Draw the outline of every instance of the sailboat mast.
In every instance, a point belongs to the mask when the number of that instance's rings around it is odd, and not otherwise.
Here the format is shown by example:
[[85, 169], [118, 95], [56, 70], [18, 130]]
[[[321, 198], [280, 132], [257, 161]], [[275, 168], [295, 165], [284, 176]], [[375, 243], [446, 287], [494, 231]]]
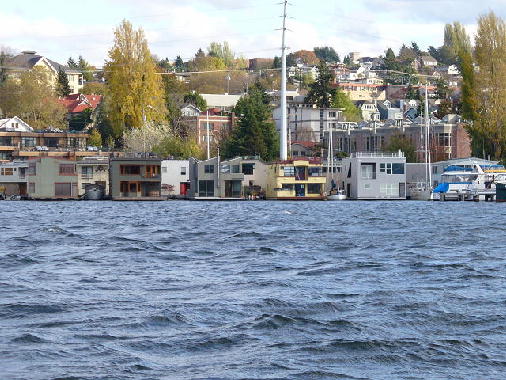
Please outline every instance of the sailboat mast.
[[283, 16], [282, 39], [282, 54], [281, 61], [282, 59], [281, 82], [281, 100], [280, 104], [281, 110], [281, 119], [280, 142], [280, 156], [281, 160], [287, 160], [287, 111], [286, 88], [286, 70], [287, 72], [285, 39], [286, 29], [287, 5], [287, 0], [284, 0], [283, 5]]
[[430, 156], [430, 145], [429, 147], [430, 134], [429, 136], [430, 121], [428, 103], [428, 87], [426, 82], [425, 89], [425, 107], [424, 111], [425, 115], [425, 156], [426, 174], [426, 178], [427, 188], [431, 187], [431, 179]]

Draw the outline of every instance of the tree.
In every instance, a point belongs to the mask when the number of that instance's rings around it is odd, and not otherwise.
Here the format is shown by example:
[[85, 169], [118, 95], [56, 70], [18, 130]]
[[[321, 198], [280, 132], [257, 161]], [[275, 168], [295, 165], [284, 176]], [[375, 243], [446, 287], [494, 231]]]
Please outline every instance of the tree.
[[273, 62], [273, 66], [272, 68], [276, 69], [281, 68], [282, 65], [281, 58], [277, 56], [275, 56]]
[[240, 99], [235, 108], [235, 112], [239, 119], [237, 124], [233, 129], [228, 139], [224, 141], [223, 153], [224, 157], [229, 158], [237, 156], [246, 156], [259, 155], [263, 160], [270, 161], [276, 159], [279, 155], [279, 138], [274, 124], [271, 119], [271, 108], [265, 102], [264, 91], [257, 85], [250, 87], [248, 94]]
[[101, 147], [102, 145], [102, 137], [99, 131], [95, 128], [93, 128], [90, 133], [88, 140], [88, 145], [92, 146]]
[[86, 82], [83, 86], [79, 91], [79, 93], [86, 94], [90, 94], [105, 95], [106, 91], [106, 86], [104, 83], [95, 81], [90, 81], [92, 82]]
[[396, 134], [391, 136], [389, 142], [385, 148], [385, 151], [394, 153], [399, 151], [399, 150], [403, 152], [406, 158], [406, 162], [411, 163], [416, 163], [417, 161], [416, 146], [406, 137], [400, 134]]
[[422, 53], [417, 43], [413, 41], [411, 45], [412, 50], [414, 51], [417, 57], [419, 57], [423, 54]]
[[396, 58], [395, 54], [391, 48], [390, 49], [389, 47], [385, 53], [384, 62], [384, 66], [386, 70], [398, 70], [399, 67]]
[[82, 72], [84, 80], [89, 81], [93, 80], [93, 73], [94, 67], [92, 66], [80, 55], [78, 58], [78, 64], [77, 62], [78, 69]]
[[310, 85], [310, 89], [305, 101], [307, 104], [311, 104], [315, 105], [319, 108], [327, 108], [331, 107], [332, 100], [334, 96], [336, 91], [331, 87], [331, 83], [333, 80], [333, 76], [325, 62], [321, 61], [318, 67], [319, 75], [317, 79]]
[[156, 125], [153, 123], [147, 123], [141, 128], [133, 128], [123, 133], [123, 146], [126, 151], [133, 152], [153, 152], [155, 147], [159, 145], [163, 140], [165, 138], [170, 135], [170, 127], [163, 125]]
[[324, 61], [328, 63], [333, 63], [340, 62], [339, 56], [335, 50], [334, 48], [326, 46], [327, 47], [315, 47], [313, 50], [317, 58]]
[[[492, 12], [480, 17], [478, 21], [478, 29], [475, 40], [475, 62], [479, 70], [475, 72], [469, 67], [469, 62], [463, 62], [463, 69], [464, 80], [463, 87], [464, 103], [463, 108], [466, 114], [474, 118], [469, 130], [476, 148], [476, 141], [481, 143], [484, 155], [490, 155], [498, 160], [502, 159], [506, 152], [506, 23]], [[466, 52], [460, 55], [466, 60]]]
[[290, 54], [297, 64], [299, 61], [305, 65], [310, 66], [318, 65], [319, 61], [320, 61], [317, 57], [315, 53], [312, 51], [304, 50], [300, 50]]
[[5, 68], [4, 70], [4, 65], [7, 60], [14, 57], [14, 52], [12, 49], [5, 47], [0, 46], [0, 84], [6, 80], [7, 78], [7, 74]]
[[64, 97], [70, 95], [71, 91], [69, 84], [67, 75], [66, 74], [62, 68], [60, 67], [58, 71], [56, 89], [56, 95], [59, 97]]
[[134, 30], [131, 23], [125, 20], [115, 30], [114, 44], [109, 53], [109, 59], [105, 65], [105, 75], [108, 85], [108, 115], [116, 138], [120, 137], [125, 130], [142, 127], [147, 122], [164, 123], [166, 112], [163, 94], [161, 76], [156, 73], [156, 64], [153, 60], [142, 29]]
[[9, 117], [18, 116], [35, 129], [44, 129], [50, 126], [64, 129], [67, 128], [67, 110], [58, 100], [55, 96], [53, 84], [48, 71], [42, 67], [34, 67], [32, 70], [26, 71], [19, 74], [18, 78], [9, 78], [0, 85], [0, 108], [3, 112], [4, 117]]
[[224, 41], [223, 44], [216, 42], [211, 42], [208, 48], [207, 48], [209, 56], [219, 58], [223, 61], [226, 67], [230, 68], [234, 65], [235, 54], [231, 49], [227, 41]]
[[471, 52], [471, 44], [470, 39], [464, 27], [458, 22], [454, 22], [453, 24], [446, 24], [444, 31], [444, 44], [443, 46], [447, 52], [447, 57], [441, 57], [446, 60], [445, 64], [457, 64], [459, 55], [461, 51]]
[[207, 110], [207, 105], [206, 101], [199, 93], [195, 92], [189, 92], [191, 93], [187, 93], [184, 97], [184, 102], [186, 103], [190, 103], [194, 105], [202, 112]]
[[176, 58], [174, 67], [175, 65], [176, 72], [181, 72], [185, 71], [185, 65], [181, 57], [178, 55]]
[[204, 158], [204, 152], [202, 148], [195, 139], [189, 138], [183, 138], [170, 133], [166, 136], [165, 136], [161, 142], [153, 148], [154, 152], [163, 157], [172, 157], [176, 159], [188, 159], [191, 157], [202, 159]]
[[78, 65], [73, 58], [74, 57], [69, 57], [68, 61], [67, 62], [67, 66], [72, 69], [78, 69], [79, 67]]
[[343, 63], [348, 66], [351, 66], [352, 64], [351, 57], [348, 55], [346, 55], [343, 60]]
[[337, 89], [333, 97], [331, 106], [334, 108], [339, 108], [343, 109], [343, 116], [345, 119], [345, 121], [352, 122], [359, 122], [362, 118], [360, 110], [356, 107], [347, 94], [339, 89]]

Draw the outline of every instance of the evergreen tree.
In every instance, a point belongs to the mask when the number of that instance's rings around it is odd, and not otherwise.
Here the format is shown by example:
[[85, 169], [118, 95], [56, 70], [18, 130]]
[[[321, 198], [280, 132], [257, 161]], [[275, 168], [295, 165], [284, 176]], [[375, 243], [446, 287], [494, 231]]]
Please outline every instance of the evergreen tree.
[[70, 95], [71, 91], [69, 84], [67, 75], [66, 74], [62, 68], [60, 67], [58, 71], [56, 90], [56, 95], [60, 97], [64, 97]]
[[248, 94], [239, 100], [234, 110], [239, 119], [237, 124], [233, 129], [229, 138], [225, 141], [224, 146], [222, 151], [225, 158], [231, 158], [237, 156], [248, 156], [257, 155], [266, 161], [271, 161], [275, 159], [279, 156], [279, 137], [274, 124], [271, 119], [271, 109], [268, 104], [265, 104], [265, 97], [259, 86], [252, 86], [249, 90]]
[[311, 104], [315, 105], [319, 108], [331, 108], [332, 100], [337, 90], [331, 87], [331, 83], [333, 80], [333, 76], [328, 67], [324, 61], [320, 61], [318, 68], [319, 72], [318, 78], [310, 85], [310, 89], [308, 94], [305, 100], [306, 104]]
[[179, 55], [176, 57], [175, 64], [176, 72], [183, 72], [185, 70], [185, 66], [183, 61], [181, 57]]
[[339, 56], [335, 50], [334, 48], [326, 46], [327, 47], [316, 47], [314, 48], [314, 52], [317, 58], [324, 61], [329, 63], [333, 63], [340, 62]]
[[79, 68], [77, 63], [76, 63], [72, 57], [69, 57], [68, 61], [67, 62], [67, 66], [72, 69], [77, 69]]
[[399, 68], [394, 51], [390, 48], [389, 47], [385, 53], [384, 61], [384, 65], [386, 70], [398, 70]]
[[346, 55], [343, 60], [343, 63], [348, 66], [352, 65], [351, 57], [348, 55]]
[[273, 62], [273, 68], [276, 69], [281, 68], [282, 65], [281, 58], [277, 56], [275, 56]]
[[84, 80], [87, 81], [92, 81], [93, 79], [93, 67], [89, 65], [89, 63], [80, 55], [78, 59], [78, 64], [77, 62], [78, 69], [82, 71]]

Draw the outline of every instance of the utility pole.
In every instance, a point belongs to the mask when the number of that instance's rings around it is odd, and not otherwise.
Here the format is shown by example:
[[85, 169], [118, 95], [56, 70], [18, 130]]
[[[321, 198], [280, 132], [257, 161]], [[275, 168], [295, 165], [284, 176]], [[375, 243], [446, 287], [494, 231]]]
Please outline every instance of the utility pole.
[[281, 82], [281, 120], [280, 143], [280, 156], [281, 160], [287, 160], [287, 112], [286, 89], [286, 51], [285, 40], [286, 28], [287, 6], [288, 0], [283, 0], [283, 13], [282, 42], [282, 59]]

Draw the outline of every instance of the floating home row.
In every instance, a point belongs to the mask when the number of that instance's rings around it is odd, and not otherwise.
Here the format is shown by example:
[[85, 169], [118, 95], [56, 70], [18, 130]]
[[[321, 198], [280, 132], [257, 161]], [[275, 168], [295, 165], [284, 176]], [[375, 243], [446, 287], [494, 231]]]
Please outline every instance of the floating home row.
[[[268, 163], [256, 157], [239, 157], [228, 160], [221, 160], [217, 157], [206, 160], [167, 160], [139, 155], [132, 157], [114, 157], [92, 156], [78, 160], [50, 157], [33, 158], [25, 161], [16, 161], [0, 164], [0, 196], [5, 199], [25, 198], [39, 200], [78, 199], [148, 200], [185, 199], [203, 200], [238, 199], [311, 200], [324, 200], [332, 186], [343, 191], [348, 199], [381, 200], [401, 200], [410, 198], [410, 188], [424, 179], [424, 164], [407, 164], [403, 152], [393, 153], [356, 153], [347, 158], [334, 162], [334, 168], [327, 169], [327, 165], [318, 158], [301, 157]], [[448, 165], [465, 165], [480, 159], [468, 158], [441, 162], [432, 164], [433, 186], [437, 186], [441, 175]]]

